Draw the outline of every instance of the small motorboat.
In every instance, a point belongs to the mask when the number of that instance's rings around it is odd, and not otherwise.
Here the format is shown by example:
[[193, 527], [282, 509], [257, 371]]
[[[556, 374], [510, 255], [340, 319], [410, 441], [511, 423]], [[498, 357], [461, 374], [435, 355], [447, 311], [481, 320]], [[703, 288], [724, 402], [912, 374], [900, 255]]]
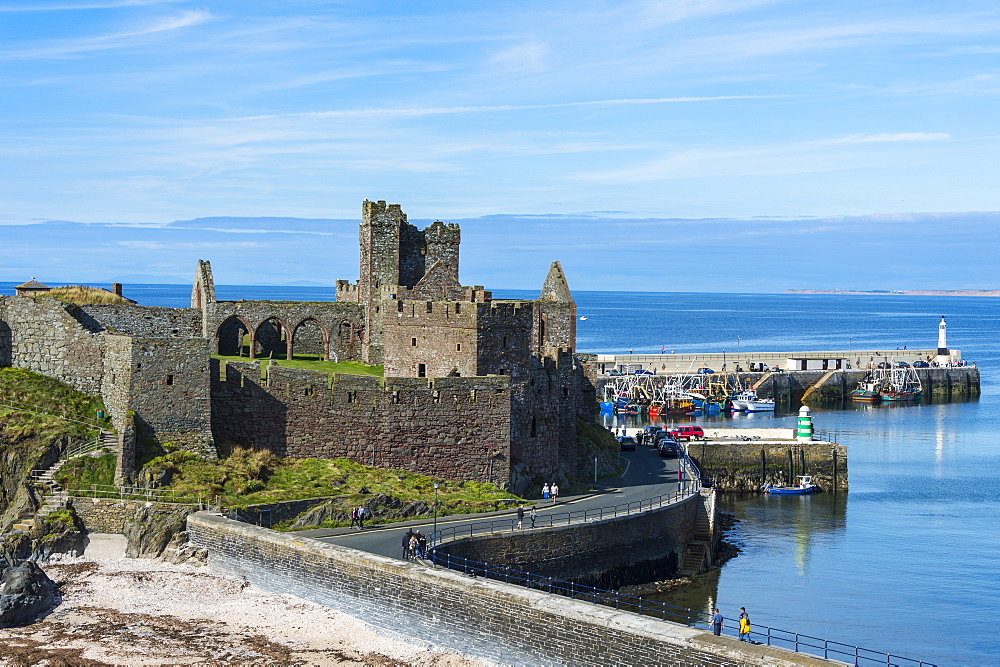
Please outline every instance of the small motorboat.
[[750, 389], [739, 393], [730, 397], [732, 404], [732, 409], [736, 411], [759, 412], [775, 410], [775, 401], [772, 399], [759, 398], [755, 390]]
[[797, 495], [813, 493], [819, 490], [817, 486], [813, 484], [811, 476], [798, 476], [799, 484], [796, 486], [773, 486], [767, 483], [763, 488], [764, 494], [789, 495]]
[[578, 320], [585, 321], [589, 319], [585, 316], [581, 316]]

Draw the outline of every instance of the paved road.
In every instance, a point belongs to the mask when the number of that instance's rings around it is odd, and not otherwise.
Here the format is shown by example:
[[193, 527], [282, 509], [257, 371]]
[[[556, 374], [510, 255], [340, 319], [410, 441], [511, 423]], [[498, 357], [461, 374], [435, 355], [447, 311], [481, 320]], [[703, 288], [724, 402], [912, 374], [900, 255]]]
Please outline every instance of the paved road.
[[[567, 513], [571, 511], [577, 520], [586, 511], [631, 503], [637, 509], [639, 501], [675, 492], [678, 486], [677, 477], [678, 462], [674, 459], [662, 459], [653, 448], [640, 446], [636, 452], [623, 452], [622, 456], [627, 462], [627, 468], [623, 476], [603, 479], [597, 492], [588, 495], [563, 497], [554, 505], [540, 499], [536, 505], [539, 527], [548, 526], [550, 522], [565, 523]], [[347, 529], [309, 530], [298, 534], [393, 558], [401, 558], [401, 540], [407, 528], [420, 529], [425, 535], [433, 531], [433, 519], [371, 527], [361, 531]], [[511, 530], [516, 522], [515, 510], [487, 514], [452, 516], [437, 519], [438, 530], [454, 529], [467, 531], [470, 524], [480, 524], [480, 530], [492, 523], [497, 530]], [[526, 516], [523, 526], [527, 528], [531, 524]]]

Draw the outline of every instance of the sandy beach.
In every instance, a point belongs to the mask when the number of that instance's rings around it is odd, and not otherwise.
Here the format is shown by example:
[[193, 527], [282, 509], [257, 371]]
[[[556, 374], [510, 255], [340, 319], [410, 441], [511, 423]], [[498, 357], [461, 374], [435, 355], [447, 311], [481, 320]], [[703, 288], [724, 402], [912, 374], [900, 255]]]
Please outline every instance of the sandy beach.
[[461, 667], [483, 664], [438, 651], [431, 646], [403, 642], [378, 634], [372, 627], [352, 617], [293, 596], [267, 593], [241, 580], [223, 577], [205, 568], [148, 559], [124, 559], [97, 561], [74, 557], [57, 559], [43, 568], [59, 587], [59, 604], [46, 616], [27, 627], [0, 629], [0, 664], [7, 665], [254, 665], [361, 665], [388, 666], [407, 665]]

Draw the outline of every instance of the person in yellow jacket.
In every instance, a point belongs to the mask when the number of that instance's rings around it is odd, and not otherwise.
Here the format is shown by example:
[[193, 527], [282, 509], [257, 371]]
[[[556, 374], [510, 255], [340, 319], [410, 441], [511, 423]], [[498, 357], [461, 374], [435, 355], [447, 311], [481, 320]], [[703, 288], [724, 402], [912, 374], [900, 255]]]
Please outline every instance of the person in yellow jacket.
[[744, 606], [740, 610], [741, 612], [739, 618], [739, 641], [749, 641], [749, 635], [751, 631], [749, 616]]

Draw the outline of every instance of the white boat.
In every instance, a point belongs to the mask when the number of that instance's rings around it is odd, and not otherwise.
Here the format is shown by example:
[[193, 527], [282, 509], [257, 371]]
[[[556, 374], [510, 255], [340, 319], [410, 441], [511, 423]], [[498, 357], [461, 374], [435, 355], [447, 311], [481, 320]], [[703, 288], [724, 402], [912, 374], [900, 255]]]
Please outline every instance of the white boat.
[[776, 402], [772, 399], [759, 398], [756, 391], [751, 389], [740, 392], [730, 397], [732, 404], [732, 409], [736, 411], [757, 412], [774, 411]]
[[588, 318], [585, 316], [581, 316], [579, 319], [582, 321], [586, 321]]
[[809, 494], [817, 491], [818, 487], [812, 483], [812, 476], [798, 476], [799, 484], [796, 486], [780, 486], [776, 487], [766, 483], [763, 489], [765, 494], [775, 494], [780, 495], [784, 494], [793, 495]]

